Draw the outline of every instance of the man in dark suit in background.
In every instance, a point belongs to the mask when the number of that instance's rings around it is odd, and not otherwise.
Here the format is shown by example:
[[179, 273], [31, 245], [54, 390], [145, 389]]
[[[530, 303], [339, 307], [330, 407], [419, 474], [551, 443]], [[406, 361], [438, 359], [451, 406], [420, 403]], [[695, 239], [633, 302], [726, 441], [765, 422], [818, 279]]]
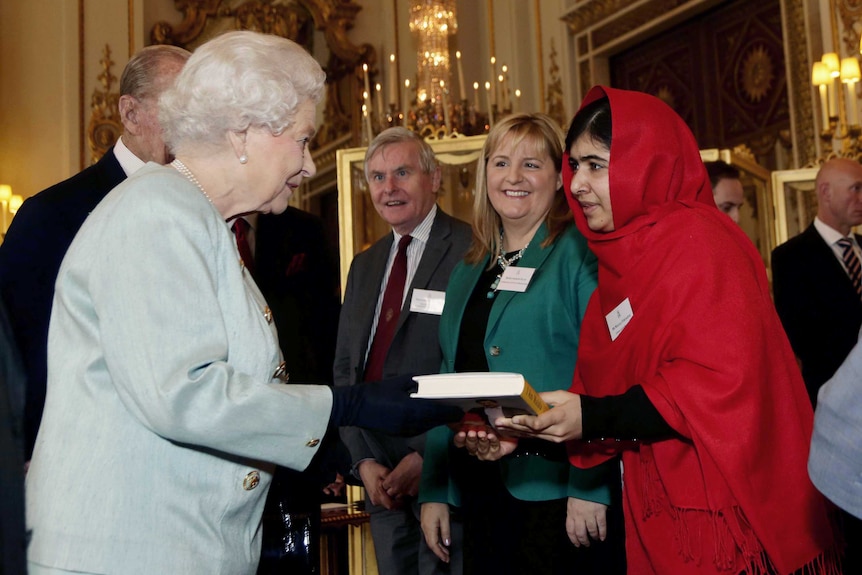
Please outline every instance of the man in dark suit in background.
[[[394, 230], [352, 260], [339, 325], [334, 372], [335, 385], [361, 385], [363, 381], [407, 374], [439, 373], [441, 358], [438, 337], [438, 325], [450, 272], [467, 250], [472, 234], [469, 226], [445, 214], [435, 205], [442, 177], [432, 150], [418, 135], [403, 128], [389, 128], [376, 137], [367, 150], [364, 169], [375, 209]], [[380, 575], [402, 575], [439, 572], [461, 573], [459, 560], [451, 561], [451, 571], [427, 548], [420, 528], [419, 509], [416, 499], [421, 471], [425, 437], [397, 438], [354, 428], [342, 428], [341, 435], [351, 454], [354, 475], [360, 478], [364, 486]]]
[[173, 81], [190, 55], [186, 50], [171, 46], [150, 46], [135, 54], [126, 66], [121, 77], [119, 109], [124, 131], [117, 143], [96, 164], [26, 200], [18, 211], [0, 247], [0, 292], [10, 316], [10, 323], [22, 356], [28, 382], [25, 404], [25, 446], [27, 460], [32, 453], [45, 399], [47, 372], [47, 335], [56, 278], [63, 258], [84, 220], [111, 189], [149, 161], [166, 163], [167, 155], [158, 119], [158, 97]]
[[858, 262], [861, 255], [858, 238], [850, 229], [862, 223], [862, 165], [850, 159], [838, 158], [826, 162], [819, 171], [815, 182], [818, 205], [817, 217], [806, 230], [775, 249], [772, 255], [773, 286], [776, 308], [794, 351], [799, 360], [811, 401], [815, 405], [818, 390], [835, 372], [856, 343], [862, 321], [862, 300], [852, 277], [858, 278]]
[[[266, 300], [278, 332], [279, 342], [291, 383], [331, 383], [331, 378], [340, 306], [338, 267], [334, 252], [327, 244], [323, 222], [314, 215], [290, 206], [281, 214], [252, 214], [229, 222], [244, 262]], [[276, 468], [262, 517], [262, 546], [258, 575], [279, 575], [286, 573], [309, 575], [320, 573], [320, 511], [323, 484], [332, 482], [339, 467], [348, 468], [347, 453], [342, 449], [343, 462], [339, 462], [338, 437], [328, 437], [329, 446], [302, 472], [280, 467]]]
[[[852, 159], [837, 158], [828, 161], [821, 167], [815, 182], [818, 205], [818, 213], [813, 224], [802, 233], [776, 248], [772, 255], [773, 287], [776, 308], [795, 353], [801, 364], [802, 373], [812, 404], [816, 404], [818, 392], [823, 384], [833, 376], [857, 342], [862, 322], [862, 269], [859, 236], [853, 234], [851, 228], [862, 223], [862, 165]], [[844, 573], [862, 573], [862, 520], [842, 511], [840, 525], [847, 544], [843, 558]]]
[[720, 159], [719, 160], [704, 163], [709, 176], [715, 202], [720, 211], [728, 215], [735, 223], [739, 224], [741, 208], [744, 204], [744, 189], [740, 177], [740, 171]]
[[0, 299], [0, 495], [0, 569], [0, 575], [25, 575], [27, 570], [24, 501], [24, 455], [23, 424], [25, 376], [3, 304]]

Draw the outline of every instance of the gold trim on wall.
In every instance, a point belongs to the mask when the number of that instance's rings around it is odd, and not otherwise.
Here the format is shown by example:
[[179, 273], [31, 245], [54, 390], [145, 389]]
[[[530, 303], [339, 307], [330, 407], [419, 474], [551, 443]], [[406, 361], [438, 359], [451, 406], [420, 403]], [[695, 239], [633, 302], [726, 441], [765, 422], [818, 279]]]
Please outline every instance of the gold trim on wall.
[[[783, 20], [782, 25], [788, 72], [787, 76], [789, 105], [792, 132], [789, 136], [790, 141], [784, 144], [791, 147], [793, 158], [792, 166], [802, 166], [814, 161], [818, 154], [817, 139], [812, 100], [814, 93], [810, 81], [809, 43], [805, 25], [805, 9], [803, 0], [782, 0], [783, 8], [782, 12]], [[788, 38], [797, 39], [791, 43]]]
[[545, 93], [545, 83], [543, 40], [540, 5], [539, 0], [534, 0], [534, 16], [536, 23], [537, 62], [539, 69], [538, 78], [539, 84], [540, 110], [545, 114], [547, 109], [544, 97]]
[[90, 156], [90, 163], [96, 163], [114, 145], [123, 131], [123, 127], [119, 111], [119, 91], [113, 91], [113, 85], [119, 79], [111, 73], [114, 62], [111, 58], [111, 50], [109, 45], [105, 44], [103, 51], [103, 56], [100, 61], [101, 71], [97, 78], [101, 88], [97, 87], [92, 94], [90, 101], [90, 119], [86, 134]]

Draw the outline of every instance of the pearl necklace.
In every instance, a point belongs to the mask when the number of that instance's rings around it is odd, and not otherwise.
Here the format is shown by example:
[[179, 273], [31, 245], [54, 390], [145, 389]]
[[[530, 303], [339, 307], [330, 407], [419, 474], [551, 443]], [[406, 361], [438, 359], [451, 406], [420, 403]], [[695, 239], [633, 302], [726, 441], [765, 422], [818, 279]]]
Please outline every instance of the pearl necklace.
[[503, 230], [501, 230], [497, 256], [497, 265], [501, 268], [501, 272], [496, 277], [492, 283], [489, 290], [485, 296], [490, 299], [494, 298], [498, 290], [498, 288], [502, 275], [509, 266], [520, 260], [529, 245], [529, 242], [522, 248], [509, 257], [508, 258], [504, 257], [503, 248]]
[[212, 204], [212, 200], [191, 171], [176, 157], [171, 163], [172, 166], [183, 175], [201, 191], [208, 201]]

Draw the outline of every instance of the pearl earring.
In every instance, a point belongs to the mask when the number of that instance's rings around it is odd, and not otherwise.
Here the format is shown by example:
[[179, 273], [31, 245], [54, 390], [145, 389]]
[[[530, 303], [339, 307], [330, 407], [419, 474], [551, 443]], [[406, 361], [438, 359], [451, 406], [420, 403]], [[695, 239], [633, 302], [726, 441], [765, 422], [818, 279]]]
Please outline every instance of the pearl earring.
[[247, 156], [244, 154], [239, 157], [239, 162], [242, 164], [246, 164], [248, 160]]

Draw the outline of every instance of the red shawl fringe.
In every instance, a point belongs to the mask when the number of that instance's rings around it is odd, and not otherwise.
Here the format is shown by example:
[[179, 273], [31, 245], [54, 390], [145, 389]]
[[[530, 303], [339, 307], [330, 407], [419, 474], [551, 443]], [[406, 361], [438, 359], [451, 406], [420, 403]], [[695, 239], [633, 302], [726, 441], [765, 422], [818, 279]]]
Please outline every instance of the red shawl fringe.
[[[716, 510], [683, 508], [671, 505], [666, 493], [650, 450], [641, 450], [642, 494], [644, 505], [644, 520], [664, 512], [668, 512], [674, 524], [674, 540], [679, 554], [684, 562], [694, 562], [699, 565], [702, 561], [701, 542], [711, 532], [714, 547], [712, 560], [718, 572], [751, 575], [776, 575], [778, 571], [768, 557], [740, 507], [734, 506]], [[792, 575], [843, 575], [837, 547], [816, 556]]]

